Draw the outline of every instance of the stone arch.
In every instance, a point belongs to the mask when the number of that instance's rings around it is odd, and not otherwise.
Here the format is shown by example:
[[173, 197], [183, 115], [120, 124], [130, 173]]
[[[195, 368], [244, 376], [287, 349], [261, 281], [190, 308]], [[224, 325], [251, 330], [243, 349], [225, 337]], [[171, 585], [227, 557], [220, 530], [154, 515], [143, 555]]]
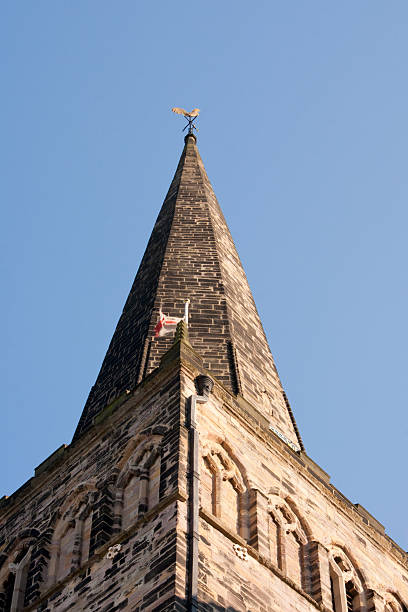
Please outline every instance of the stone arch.
[[225, 451], [236, 468], [244, 488], [250, 488], [251, 484], [245, 466], [245, 462], [239, 450], [231, 445], [224, 435], [219, 435], [212, 433], [208, 433], [207, 437], [201, 442], [201, 447], [204, 447], [210, 444], [218, 444]]
[[201, 444], [201, 504], [203, 508], [227, 524], [235, 531], [243, 537], [248, 540], [248, 483], [242, 466], [230, 447], [223, 438], [210, 437]]
[[26, 529], [17, 537], [8, 542], [0, 554], [0, 610], [6, 612], [18, 612], [25, 604], [27, 589], [27, 580], [30, 568], [32, 564], [32, 553], [38, 540], [39, 534], [38, 530], [34, 529]]
[[114, 527], [116, 532], [128, 528], [146, 512], [159, 502], [160, 496], [161, 453], [163, 436], [168, 430], [168, 426], [158, 425], [153, 425], [146, 428], [129, 441], [115, 471], [116, 479], [114, 485]]
[[52, 519], [54, 526], [50, 548], [50, 558], [46, 584], [48, 588], [63, 579], [86, 562], [89, 556], [89, 551], [91, 535], [93, 509], [98, 493], [94, 480], [85, 483], [81, 483], [72, 490], [65, 499], [60, 509]]
[[267, 499], [269, 552], [271, 562], [277, 565], [288, 577], [305, 590], [308, 577], [308, 568], [305, 557], [306, 547], [310, 539], [310, 530], [307, 526], [305, 520], [300, 515], [293, 501], [288, 497], [284, 497], [279, 493], [272, 490]]
[[366, 600], [365, 593], [365, 582], [360, 571], [348, 550], [344, 547], [337, 545], [332, 545], [329, 550], [329, 559], [330, 581], [332, 604], [334, 612], [360, 612], [365, 609]]
[[385, 592], [384, 601], [384, 608], [385, 612], [407, 612], [407, 608], [399, 596], [399, 595], [389, 590]]
[[167, 425], [151, 425], [146, 427], [132, 438], [128, 442], [123, 453], [121, 458], [117, 464], [116, 469], [119, 474], [126, 465], [127, 462], [131, 457], [135, 450], [143, 441], [154, 437], [158, 437], [162, 439], [169, 429]]
[[299, 509], [297, 504], [295, 500], [290, 496], [285, 496], [284, 498], [286, 503], [290, 508], [296, 517], [299, 523], [299, 528], [303, 530], [304, 536], [307, 541], [311, 541], [314, 539], [312, 531], [307, 521]]

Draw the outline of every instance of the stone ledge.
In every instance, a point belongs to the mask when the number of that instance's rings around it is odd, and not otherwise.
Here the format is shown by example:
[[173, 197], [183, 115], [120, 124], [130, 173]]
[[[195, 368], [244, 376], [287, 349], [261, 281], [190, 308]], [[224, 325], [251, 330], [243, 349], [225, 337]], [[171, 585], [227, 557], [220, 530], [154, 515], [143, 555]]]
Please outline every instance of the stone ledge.
[[358, 504], [354, 504], [355, 507], [358, 513], [363, 517], [363, 521], [368, 524], [370, 525], [380, 532], [385, 535], [385, 527], [374, 517], [361, 505], [357, 503]]
[[57, 462], [62, 459], [68, 446], [67, 444], [63, 444], [58, 448], [47, 458], [40, 463], [34, 470], [34, 477], [38, 476], [49, 469], [53, 465]]
[[321, 480], [327, 483], [330, 483], [330, 475], [326, 472], [315, 462], [307, 455], [305, 451], [300, 451], [300, 457], [302, 458], [308, 469], [312, 474]]

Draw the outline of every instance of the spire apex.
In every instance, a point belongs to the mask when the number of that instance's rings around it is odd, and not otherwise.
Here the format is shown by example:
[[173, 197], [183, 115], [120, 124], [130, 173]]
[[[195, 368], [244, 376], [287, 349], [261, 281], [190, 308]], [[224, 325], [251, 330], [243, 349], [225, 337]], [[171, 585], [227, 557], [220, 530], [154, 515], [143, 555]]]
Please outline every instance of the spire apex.
[[189, 131], [184, 138], [185, 145], [186, 144], [190, 141], [194, 143], [194, 144], [197, 142], [197, 138], [195, 134], [191, 131], [191, 132]]

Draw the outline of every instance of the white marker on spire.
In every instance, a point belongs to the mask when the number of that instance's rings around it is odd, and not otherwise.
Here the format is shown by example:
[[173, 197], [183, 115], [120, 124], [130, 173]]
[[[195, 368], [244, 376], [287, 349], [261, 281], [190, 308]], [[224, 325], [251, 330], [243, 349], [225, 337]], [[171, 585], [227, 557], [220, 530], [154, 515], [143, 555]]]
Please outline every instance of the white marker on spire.
[[188, 310], [190, 302], [190, 301], [188, 298], [185, 302], [184, 319], [187, 326], [188, 328], [188, 321], [189, 323], [188, 316]]

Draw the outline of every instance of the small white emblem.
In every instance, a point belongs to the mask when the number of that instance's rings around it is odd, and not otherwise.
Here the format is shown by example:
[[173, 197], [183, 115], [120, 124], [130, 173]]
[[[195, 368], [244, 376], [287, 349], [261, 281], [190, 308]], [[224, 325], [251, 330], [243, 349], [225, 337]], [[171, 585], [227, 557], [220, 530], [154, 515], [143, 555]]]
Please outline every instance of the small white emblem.
[[235, 553], [241, 560], [246, 561], [247, 561], [249, 557], [248, 555], [247, 548], [241, 546], [237, 544], [233, 544], [233, 548]]
[[116, 544], [116, 545], [109, 547], [108, 551], [106, 555], [106, 559], [112, 559], [120, 552], [121, 548], [121, 544]]

